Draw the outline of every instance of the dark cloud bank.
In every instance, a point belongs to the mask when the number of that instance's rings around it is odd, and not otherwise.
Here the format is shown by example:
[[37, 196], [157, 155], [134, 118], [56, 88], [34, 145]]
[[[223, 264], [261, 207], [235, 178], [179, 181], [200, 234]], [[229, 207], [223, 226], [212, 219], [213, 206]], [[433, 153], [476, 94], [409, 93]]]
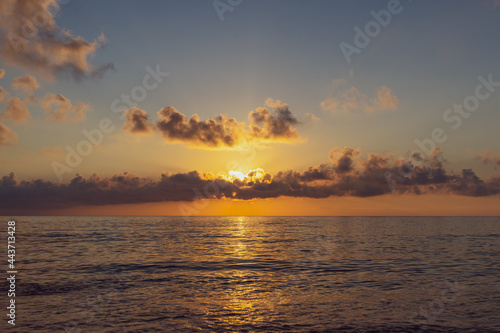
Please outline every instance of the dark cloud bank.
[[201, 198], [232, 198], [245, 200], [259, 198], [275, 198], [280, 196], [314, 198], [325, 198], [333, 196], [344, 196], [367, 197], [382, 195], [392, 192], [390, 184], [392, 182], [395, 193], [404, 194], [445, 193], [469, 196], [488, 196], [500, 193], [500, 177], [482, 180], [470, 169], [463, 170], [459, 173], [447, 172], [439, 160], [438, 155], [413, 168], [410, 174], [405, 166], [408, 177], [401, 177], [401, 161], [396, 161], [393, 157], [379, 154], [369, 154], [366, 159], [358, 159], [359, 151], [348, 148], [332, 150], [329, 163], [309, 168], [303, 172], [291, 171], [280, 172], [273, 176], [267, 174], [259, 179], [250, 174], [243, 180], [231, 180], [200, 173], [196, 171], [174, 174], [162, 174], [160, 179], [142, 178], [128, 173], [118, 174], [111, 177], [103, 177], [96, 175], [87, 178], [77, 175], [68, 184], [60, 184], [40, 179], [18, 181], [14, 173], [0, 179], [0, 212], [16, 212], [20, 215], [29, 210], [68, 208], [86, 205], [90, 206], [174, 201], [191, 201]]

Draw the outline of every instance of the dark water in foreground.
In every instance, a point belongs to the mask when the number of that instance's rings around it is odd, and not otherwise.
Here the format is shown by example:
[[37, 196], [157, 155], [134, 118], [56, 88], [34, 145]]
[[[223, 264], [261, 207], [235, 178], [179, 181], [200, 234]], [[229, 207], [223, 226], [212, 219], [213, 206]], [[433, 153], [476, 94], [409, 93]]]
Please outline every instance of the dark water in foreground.
[[[495, 332], [500, 330], [500, 218], [435, 218], [365, 217], [361, 218], [269, 217], [210, 217], [185, 219], [173, 217], [22, 217], [17, 220], [17, 326], [13, 329], [7, 326], [4, 309], [0, 331], [29, 332]], [[6, 303], [6, 286], [2, 284], [2, 309]], [[5, 240], [6, 222], [2, 232], [2, 245]]]

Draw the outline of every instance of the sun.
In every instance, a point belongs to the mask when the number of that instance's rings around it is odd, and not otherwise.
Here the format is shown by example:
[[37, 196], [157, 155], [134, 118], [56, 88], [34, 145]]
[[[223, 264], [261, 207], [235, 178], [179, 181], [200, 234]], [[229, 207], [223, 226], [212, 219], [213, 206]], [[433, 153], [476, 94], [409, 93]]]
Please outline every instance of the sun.
[[230, 177], [230, 178], [235, 179], [240, 179], [238, 180], [243, 181], [245, 178], [246, 177], [245, 174], [240, 171], [235, 171], [233, 170], [228, 172]]

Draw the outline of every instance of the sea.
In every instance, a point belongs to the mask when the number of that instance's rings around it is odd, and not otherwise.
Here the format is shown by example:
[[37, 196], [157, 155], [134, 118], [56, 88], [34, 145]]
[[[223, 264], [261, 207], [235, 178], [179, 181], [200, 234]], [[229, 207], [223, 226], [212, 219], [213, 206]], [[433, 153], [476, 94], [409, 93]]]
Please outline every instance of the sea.
[[[8, 323], [7, 272], [1, 284], [1, 332], [318, 332], [500, 332], [500, 217], [159, 217], [60, 217], [5, 217], [1, 232], [2, 244], [7, 244], [7, 221], [16, 220], [16, 268], [15, 326]], [[6, 245], [2, 245], [5, 261], [7, 267]]]

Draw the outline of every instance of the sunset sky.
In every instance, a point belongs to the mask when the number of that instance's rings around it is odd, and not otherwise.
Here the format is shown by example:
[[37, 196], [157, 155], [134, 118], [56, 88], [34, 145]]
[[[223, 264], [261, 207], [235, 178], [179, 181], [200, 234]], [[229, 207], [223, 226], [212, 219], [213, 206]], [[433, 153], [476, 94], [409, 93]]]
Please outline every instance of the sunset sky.
[[183, 0], [162, 2], [57, 0], [25, 1], [7, 0], [0, 2], [0, 214], [190, 215], [500, 215], [500, 134], [499, 130], [500, 80], [498, 33], [500, 26], [500, 1], [345, 1]]

